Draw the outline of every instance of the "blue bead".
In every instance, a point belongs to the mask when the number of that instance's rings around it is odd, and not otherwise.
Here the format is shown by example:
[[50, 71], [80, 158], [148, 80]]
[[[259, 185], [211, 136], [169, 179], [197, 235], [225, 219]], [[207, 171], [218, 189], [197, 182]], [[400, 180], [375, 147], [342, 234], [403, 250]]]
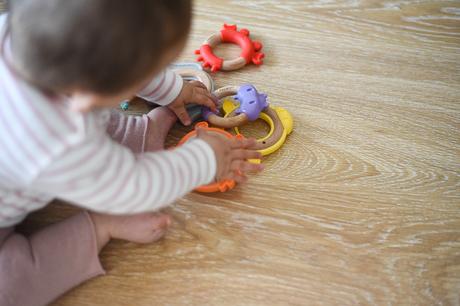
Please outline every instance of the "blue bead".
[[124, 101], [120, 103], [120, 108], [125, 111], [128, 110], [129, 106], [129, 101]]

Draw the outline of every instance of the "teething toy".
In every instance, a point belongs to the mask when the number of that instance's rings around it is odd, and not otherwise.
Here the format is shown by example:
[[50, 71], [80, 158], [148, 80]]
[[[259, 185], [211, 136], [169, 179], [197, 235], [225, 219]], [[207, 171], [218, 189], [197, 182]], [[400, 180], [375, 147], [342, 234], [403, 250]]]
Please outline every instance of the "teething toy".
[[203, 107], [202, 117], [213, 125], [223, 128], [232, 128], [243, 125], [250, 120], [255, 120], [258, 118], [260, 111], [268, 106], [266, 99], [266, 95], [260, 95], [252, 85], [245, 85], [239, 88], [235, 86], [229, 86], [221, 88], [215, 91], [214, 95], [219, 99], [234, 95], [235, 99], [240, 101], [240, 107], [237, 114], [234, 116], [225, 118], [211, 112], [209, 108]]
[[[225, 192], [234, 188], [237, 183], [233, 180], [224, 180], [219, 182], [218, 182], [196, 188], [195, 190], [199, 192], [207, 193], [220, 192]], [[217, 133], [221, 134], [228, 138], [241, 137], [243, 136], [235, 136], [224, 130], [216, 128], [209, 127], [207, 122], [200, 122], [195, 125], [195, 129], [184, 136], [180, 141], [178, 145], [182, 145], [191, 139], [191, 138], [196, 137], [197, 129], [200, 128]]]
[[195, 62], [174, 62], [169, 65], [169, 66], [172, 70], [183, 68], [189, 68], [197, 70], [203, 70], [200, 64], [199, 64]]
[[[224, 25], [220, 32], [212, 35], [206, 40], [198, 50], [195, 50], [195, 54], [199, 55], [196, 61], [203, 61], [203, 68], [209, 68], [213, 72], [220, 70], [229, 71], [238, 69], [252, 62], [257, 65], [261, 64], [264, 57], [264, 53], [260, 52], [263, 46], [260, 42], [251, 40], [249, 36], [249, 30], [245, 29], [241, 29], [237, 32], [237, 26], [224, 24]], [[225, 60], [216, 56], [211, 49], [222, 43], [231, 43], [239, 45], [241, 47], [242, 51], [239, 57], [229, 60]]]
[[233, 86], [229, 86], [218, 89], [214, 93], [217, 98], [222, 99], [226, 97], [233, 96], [234, 101], [240, 104], [236, 105], [226, 98], [221, 105], [223, 116], [218, 113], [213, 113], [207, 108], [203, 108], [203, 117], [210, 123], [218, 127], [227, 128], [234, 128], [235, 132], [240, 135], [238, 127], [260, 118], [269, 124], [270, 130], [266, 136], [258, 140], [255, 149], [260, 151], [264, 156], [273, 153], [281, 147], [285, 141], [288, 135], [292, 132], [293, 124], [292, 116], [284, 109], [280, 107], [273, 107], [269, 106], [266, 95], [257, 92], [255, 87], [249, 84], [239, 87]]
[[[288, 135], [292, 132], [293, 126], [293, 120], [291, 114], [285, 109], [281, 107], [270, 106], [260, 113], [259, 118], [265, 121], [269, 125], [270, 129], [269, 133], [265, 137], [258, 139], [255, 148], [257, 150], [264, 156], [271, 154], [278, 150], [284, 143]], [[238, 108], [230, 99], [225, 99], [223, 106], [225, 116], [232, 116]], [[233, 128], [237, 135], [242, 135], [239, 130], [238, 126]]]
[[[210, 75], [204, 71], [200, 65], [196, 63], [192, 62], [181, 62], [177, 63], [170, 64], [170, 68], [181, 76], [185, 80], [189, 81], [193, 80], [197, 80], [202, 82], [211, 93], [214, 89], [214, 82]], [[198, 120], [201, 118], [202, 110], [202, 106], [195, 104], [188, 104], [186, 107], [188, 114], [193, 122]]]
[[191, 120], [191, 122], [194, 122], [202, 119], [202, 106], [197, 104], [189, 104], [187, 105], [186, 106], [186, 110]]
[[240, 105], [232, 116], [222, 117], [217, 114], [213, 113], [207, 108], [203, 108], [203, 118], [212, 124], [219, 127], [226, 128], [232, 128], [243, 125], [249, 121], [255, 121], [259, 116], [259, 114], [269, 106], [267, 100], [267, 95], [259, 93], [253, 85], [248, 84], [240, 87], [232, 86], [223, 87], [215, 91], [214, 94], [218, 99], [221, 99], [232, 95], [234, 99], [240, 103]]
[[188, 81], [193, 80], [197, 80], [203, 83], [210, 92], [214, 91], [214, 82], [208, 73], [205, 72], [199, 64], [193, 63], [185, 62], [183, 63], [175, 63], [170, 66], [172, 70], [181, 76], [184, 80]]

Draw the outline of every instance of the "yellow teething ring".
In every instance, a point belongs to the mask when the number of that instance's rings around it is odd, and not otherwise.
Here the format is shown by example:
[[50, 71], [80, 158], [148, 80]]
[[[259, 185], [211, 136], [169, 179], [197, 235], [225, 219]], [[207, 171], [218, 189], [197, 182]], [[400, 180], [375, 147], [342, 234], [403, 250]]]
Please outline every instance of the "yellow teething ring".
[[[289, 112], [283, 108], [279, 107], [268, 107], [266, 110], [260, 113], [259, 118], [266, 122], [269, 126], [270, 130], [267, 135], [257, 140], [257, 144], [255, 149], [259, 151], [263, 156], [268, 155], [278, 150], [284, 143], [288, 135], [292, 132], [293, 126], [293, 119]], [[228, 97], [223, 103], [223, 109], [225, 113], [225, 117], [231, 117], [238, 106], [233, 103]], [[234, 130], [237, 135], [242, 135], [238, 127], [234, 127]]]
[[[259, 119], [261, 119], [267, 123], [269, 125], [270, 129], [268, 133], [268, 134], [263, 137], [258, 139], [259, 142], [262, 142], [266, 140], [270, 137], [271, 137], [275, 129], [274, 123], [272, 119], [266, 113], [262, 112], [261, 112], [259, 116]], [[241, 134], [238, 126], [234, 128], [235, 133], [239, 135]]]

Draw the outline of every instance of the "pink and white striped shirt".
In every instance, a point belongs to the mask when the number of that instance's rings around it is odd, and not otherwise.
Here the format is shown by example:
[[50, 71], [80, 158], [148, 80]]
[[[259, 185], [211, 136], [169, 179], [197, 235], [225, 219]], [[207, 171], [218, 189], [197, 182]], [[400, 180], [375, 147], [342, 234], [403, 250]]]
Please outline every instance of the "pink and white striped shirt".
[[[119, 214], [136, 213], [160, 209], [200, 185], [208, 183], [213, 180], [216, 170], [216, 163], [213, 149], [205, 142], [196, 138], [178, 149], [152, 153], [144, 152], [138, 153], [114, 140], [114, 136], [106, 131], [112, 114], [107, 110], [97, 111], [85, 114], [70, 111], [67, 97], [50, 98], [16, 76], [7, 63], [9, 48], [5, 44], [3, 53], [0, 59], [0, 227], [10, 226], [18, 223], [30, 212], [43, 207], [54, 198], [59, 198], [91, 210], [108, 213]], [[182, 79], [172, 72], [167, 70], [159, 75], [138, 94], [138, 95], [158, 104], [167, 105], [179, 94], [182, 87]], [[118, 120], [127, 126], [135, 120], [144, 120], [144, 129], [147, 130], [148, 120], [140, 117]], [[5, 35], [6, 15], [0, 15], [0, 34]], [[138, 151], [142, 151], [142, 140]]]

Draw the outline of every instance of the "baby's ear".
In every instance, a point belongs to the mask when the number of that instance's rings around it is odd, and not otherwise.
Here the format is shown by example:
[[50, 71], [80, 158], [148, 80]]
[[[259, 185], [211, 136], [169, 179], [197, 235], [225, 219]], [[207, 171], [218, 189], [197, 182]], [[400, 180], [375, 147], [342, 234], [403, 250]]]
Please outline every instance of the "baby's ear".
[[80, 92], [74, 92], [74, 93], [70, 95], [70, 107], [72, 111], [84, 113], [88, 112], [95, 108], [97, 105], [101, 104], [100, 101], [101, 100], [99, 96], [92, 94]]

